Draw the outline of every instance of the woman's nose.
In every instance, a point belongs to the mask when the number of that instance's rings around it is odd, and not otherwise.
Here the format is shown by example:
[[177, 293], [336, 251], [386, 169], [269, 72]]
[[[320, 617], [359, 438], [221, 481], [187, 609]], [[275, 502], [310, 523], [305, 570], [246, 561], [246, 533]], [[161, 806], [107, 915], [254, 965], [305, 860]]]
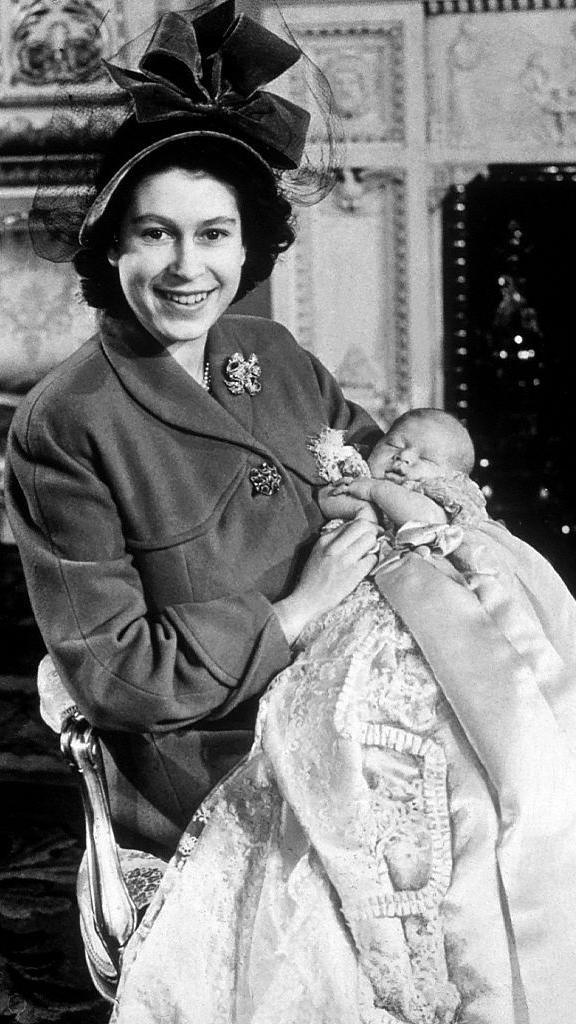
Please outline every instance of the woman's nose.
[[181, 276], [184, 276], [189, 278], [198, 275], [204, 268], [205, 262], [201, 251], [195, 244], [193, 240], [181, 240], [175, 245], [172, 259], [170, 269]]

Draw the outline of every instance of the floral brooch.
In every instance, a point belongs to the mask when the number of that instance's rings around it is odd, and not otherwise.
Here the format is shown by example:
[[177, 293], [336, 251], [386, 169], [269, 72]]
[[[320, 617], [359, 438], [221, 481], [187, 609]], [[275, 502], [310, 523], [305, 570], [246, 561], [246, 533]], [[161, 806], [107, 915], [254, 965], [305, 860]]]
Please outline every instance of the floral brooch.
[[321, 479], [329, 483], [335, 483], [345, 476], [355, 477], [362, 476], [370, 476], [370, 471], [366, 463], [356, 448], [351, 445], [344, 444], [345, 431], [332, 428], [325, 427], [318, 436], [309, 439], [308, 448], [315, 456], [318, 472]]
[[236, 352], [228, 358], [223, 373], [225, 385], [234, 396], [245, 392], [250, 395], [258, 394], [261, 390], [261, 369], [256, 354], [252, 353], [246, 360], [240, 352]]

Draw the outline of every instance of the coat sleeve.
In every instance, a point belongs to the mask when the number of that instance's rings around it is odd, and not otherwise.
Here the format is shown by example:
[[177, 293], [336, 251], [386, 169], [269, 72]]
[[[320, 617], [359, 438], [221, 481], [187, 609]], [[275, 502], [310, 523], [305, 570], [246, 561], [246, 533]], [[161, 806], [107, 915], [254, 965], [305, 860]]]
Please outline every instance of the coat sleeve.
[[308, 353], [318, 382], [323, 402], [327, 412], [326, 424], [335, 429], [346, 431], [346, 439], [347, 443], [356, 445], [364, 457], [369, 453], [374, 445], [383, 436], [383, 431], [369, 415], [366, 411], [354, 403], [346, 400], [338, 384], [334, 378], [314, 355]]
[[291, 650], [270, 601], [257, 591], [207, 602], [175, 605], [156, 615], [149, 615], [139, 575], [126, 551], [121, 521], [113, 498], [89, 461], [76, 458], [48, 430], [31, 431], [29, 417], [17, 417], [11, 434], [7, 464], [6, 498], [14, 533], [20, 549], [34, 613], [50, 653], [69, 691], [89, 720], [101, 728], [159, 732], [228, 714], [236, 705], [260, 693], [291, 660]]

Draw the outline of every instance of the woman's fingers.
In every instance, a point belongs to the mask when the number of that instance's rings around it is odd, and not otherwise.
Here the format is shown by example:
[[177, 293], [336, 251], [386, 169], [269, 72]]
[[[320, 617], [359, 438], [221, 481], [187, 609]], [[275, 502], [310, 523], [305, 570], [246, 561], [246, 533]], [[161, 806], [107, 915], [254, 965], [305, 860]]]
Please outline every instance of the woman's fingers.
[[367, 553], [374, 545], [377, 539], [378, 528], [376, 523], [362, 518], [357, 518], [343, 524], [338, 528], [324, 535], [322, 539], [325, 548], [331, 548], [334, 553], [342, 554], [346, 552], [361, 555]]
[[298, 584], [292, 594], [278, 604], [278, 611], [288, 636], [294, 635], [313, 617], [335, 606], [355, 588], [375, 566], [377, 561], [377, 524], [363, 519], [357, 519], [342, 524], [330, 532], [321, 535], [314, 547], [304, 567]]

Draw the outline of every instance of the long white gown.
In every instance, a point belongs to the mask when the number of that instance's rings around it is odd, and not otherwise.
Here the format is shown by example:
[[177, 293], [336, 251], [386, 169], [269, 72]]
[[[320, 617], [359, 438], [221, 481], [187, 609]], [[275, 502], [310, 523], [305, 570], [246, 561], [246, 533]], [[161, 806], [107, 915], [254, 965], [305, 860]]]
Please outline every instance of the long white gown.
[[575, 605], [545, 560], [491, 522], [471, 534], [440, 570], [440, 556], [422, 557], [423, 547], [391, 562], [379, 585], [365, 581], [344, 603], [306, 630], [296, 661], [276, 679], [262, 699], [254, 750], [208, 798], [184, 835], [159, 892], [127, 950], [113, 1024], [499, 1024], [574, 1024], [576, 1020], [576, 766]]

